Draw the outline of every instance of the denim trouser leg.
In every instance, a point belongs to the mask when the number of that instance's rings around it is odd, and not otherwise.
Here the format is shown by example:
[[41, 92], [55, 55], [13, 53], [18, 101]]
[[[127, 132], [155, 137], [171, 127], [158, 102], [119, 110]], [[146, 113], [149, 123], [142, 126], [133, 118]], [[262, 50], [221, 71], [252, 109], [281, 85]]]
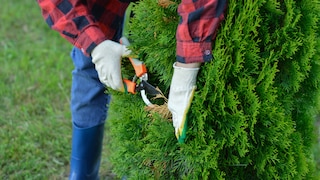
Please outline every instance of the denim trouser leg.
[[110, 99], [109, 95], [105, 94], [105, 89], [104, 85], [100, 82], [94, 65], [91, 60], [91, 57], [84, 56], [80, 49], [76, 48], [73, 48], [71, 55], [75, 68], [72, 73], [72, 78], [71, 101], [71, 106], [72, 120], [75, 125], [80, 128], [87, 128], [95, 126], [104, 123], [107, 116], [107, 112]]
[[108, 105], [110, 99], [109, 95], [104, 93], [105, 87], [99, 80], [97, 73], [90, 57], [84, 56], [80, 49], [73, 48], [71, 55], [75, 68], [72, 74], [71, 105], [73, 127], [72, 138], [72, 145], [70, 165], [70, 171], [69, 180], [80, 180], [84, 179], [93, 180], [99, 179], [99, 171], [101, 155], [104, 130], [104, 123], [107, 116]]

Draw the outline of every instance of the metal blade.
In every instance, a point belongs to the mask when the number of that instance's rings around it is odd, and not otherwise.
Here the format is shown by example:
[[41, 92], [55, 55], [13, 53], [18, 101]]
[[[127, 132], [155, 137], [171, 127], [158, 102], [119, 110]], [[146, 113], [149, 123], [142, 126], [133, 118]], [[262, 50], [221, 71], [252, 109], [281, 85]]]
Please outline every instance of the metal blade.
[[151, 95], [154, 96], [158, 94], [160, 94], [160, 92], [152, 85], [147, 82], [148, 81], [142, 80], [138, 88], [136, 89], [139, 90], [144, 89], [146, 93]]

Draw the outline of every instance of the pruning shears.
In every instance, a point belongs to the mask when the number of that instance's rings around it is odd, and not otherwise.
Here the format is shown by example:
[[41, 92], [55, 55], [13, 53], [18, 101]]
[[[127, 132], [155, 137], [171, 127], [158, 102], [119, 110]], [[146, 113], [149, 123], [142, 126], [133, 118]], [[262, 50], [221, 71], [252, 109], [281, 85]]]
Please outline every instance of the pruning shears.
[[[134, 69], [135, 73], [135, 74], [132, 80], [125, 79], [123, 80], [126, 91], [130, 93], [135, 94], [139, 91], [143, 100], [147, 106], [151, 106], [152, 104], [149, 100], [146, 94], [149, 94], [154, 96], [161, 93], [156, 89], [156, 88], [147, 82], [148, 81], [148, 77], [146, 65], [141, 61], [137, 58], [129, 57], [129, 59]], [[130, 44], [129, 40], [125, 37], [121, 37], [123, 38], [120, 38], [120, 43], [124, 45], [129, 46]]]

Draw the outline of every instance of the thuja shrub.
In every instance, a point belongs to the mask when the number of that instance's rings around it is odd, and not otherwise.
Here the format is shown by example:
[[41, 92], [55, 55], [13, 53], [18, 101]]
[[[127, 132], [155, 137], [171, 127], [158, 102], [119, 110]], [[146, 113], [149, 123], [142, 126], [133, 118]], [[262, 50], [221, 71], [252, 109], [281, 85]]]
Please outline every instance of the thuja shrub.
[[[241, 1], [229, 0], [226, 12], [226, 18], [218, 32], [212, 48], [214, 59], [202, 66], [198, 76], [197, 89], [189, 114], [187, 137], [184, 144], [179, 144], [175, 137], [171, 120], [163, 117], [157, 113], [150, 113], [144, 109], [144, 104], [140, 96], [118, 93], [113, 93], [113, 99], [110, 109], [109, 121], [111, 138], [110, 143], [111, 161], [116, 174], [125, 175], [131, 179], [306, 179], [317, 179], [312, 150], [315, 139], [313, 123], [319, 108], [319, 88], [320, 82], [319, 49], [320, 45], [319, 34], [319, 2], [314, 0], [289, 0], [281, 1], [249, 0]], [[168, 4], [164, 5], [154, 0], [142, 0], [133, 7], [134, 16], [131, 20], [130, 26], [133, 51], [146, 63], [150, 74], [149, 82], [158, 86], [167, 96], [173, 71], [172, 65], [175, 60], [175, 32], [178, 21], [177, 8], [180, 1], [172, 1]], [[165, 103], [157, 99], [155, 103]]]

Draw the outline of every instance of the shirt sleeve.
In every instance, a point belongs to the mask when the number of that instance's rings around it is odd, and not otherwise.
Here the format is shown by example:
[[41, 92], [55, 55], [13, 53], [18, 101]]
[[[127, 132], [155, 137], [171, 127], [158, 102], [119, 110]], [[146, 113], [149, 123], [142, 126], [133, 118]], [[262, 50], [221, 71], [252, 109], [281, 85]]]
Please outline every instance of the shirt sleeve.
[[224, 12], [226, 8], [227, 4], [227, 0], [182, 0], [178, 8], [178, 13], [180, 17], [180, 21], [177, 28], [176, 37], [177, 42], [176, 53], [177, 61], [183, 63], [206, 62], [210, 61], [212, 58], [212, 41], [215, 37], [216, 32], [221, 22], [224, 18]]
[[100, 29], [97, 23], [94, 19], [93, 16], [88, 13], [87, 7], [83, 4], [81, 0], [37, 0], [38, 3], [42, 11], [42, 14], [47, 24], [53, 29], [59, 32], [61, 35], [75, 46], [79, 48], [86, 54], [90, 54], [94, 47], [101, 42], [108, 38], [104, 34]]

